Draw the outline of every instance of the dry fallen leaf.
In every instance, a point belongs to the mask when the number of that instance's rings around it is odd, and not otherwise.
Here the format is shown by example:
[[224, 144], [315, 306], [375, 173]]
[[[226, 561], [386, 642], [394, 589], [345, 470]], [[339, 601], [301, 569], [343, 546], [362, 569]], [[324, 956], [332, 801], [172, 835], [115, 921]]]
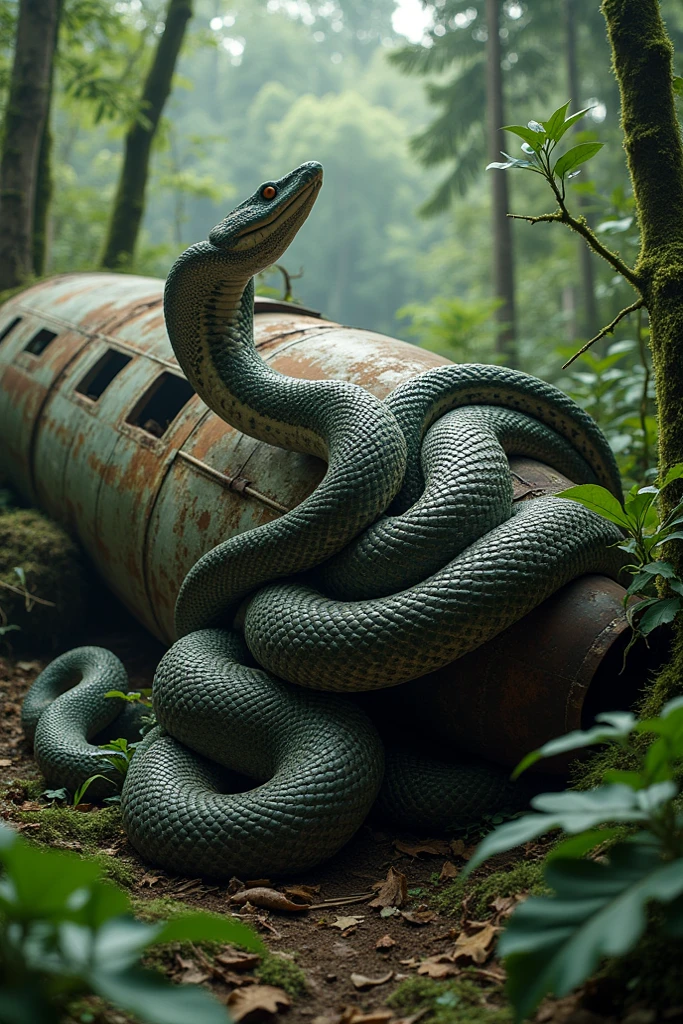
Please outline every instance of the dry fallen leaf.
[[216, 955], [216, 961], [234, 971], [240, 972], [252, 970], [260, 961], [260, 956], [256, 954], [245, 953], [237, 951], [230, 950]]
[[26, 800], [19, 806], [19, 810], [26, 812], [31, 811], [39, 811], [43, 810], [45, 805], [41, 805], [40, 803], [34, 801], [30, 801]]
[[235, 905], [244, 905], [248, 903], [255, 907], [259, 907], [263, 909], [276, 910], [291, 912], [299, 912], [307, 910], [307, 905], [299, 903], [295, 903], [287, 898], [284, 894], [274, 889], [262, 887], [240, 890], [230, 897], [230, 902]]
[[151, 887], [155, 885], [160, 880], [161, 876], [145, 873], [142, 877], [139, 884], [142, 886], [147, 886]]
[[488, 923], [479, 930], [472, 934], [461, 933], [457, 938], [452, 955], [454, 961], [461, 957], [467, 957], [477, 964], [484, 963], [492, 951], [491, 946], [500, 929]]
[[331, 949], [335, 956], [342, 958], [357, 956], [358, 952], [350, 944], [342, 939], [332, 944]]
[[439, 881], [445, 881], [457, 877], [459, 870], [455, 864], [451, 860], [446, 860], [443, 864], [439, 878]]
[[393, 845], [399, 851], [409, 856], [416, 857], [423, 853], [427, 855], [440, 856], [448, 856], [450, 851], [449, 843], [441, 840], [426, 840], [422, 842], [410, 843], [399, 840], [395, 840]]
[[40, 663], [36, 661], [18, 661], [15, 666], [22, 671], [25, 672], [31, 671], [40, 668]]
[[520, 895], [515, 895], [506, 897], [497, 897], [492, 901], [491, 905], [496, 914], [496, 920], [499, 921], [509, 917], [515, 908], [524, 898]]
[[385, 881], [382, 883], [376, 898], [367, 905], [378, 908], [400, 907], [407, 901], [407, 880], [405, 875], [394, 868], [390, 866]]
[[451, 855], [466, 860], [470, 859], [476, 848], [476, 844], [467, 846], [462, 839], [450, 841], [450, 849]]
[[393, 1015], [392, 1011], [384, 1010], [378, 1010], [364, 1013], [352, 1007], [346, 1007], [340, 1019], [340, 1024], [384, 1024], [392, 1019]]
[[419, 966], [417, 971], [418, 975], [426, 976], [435, 979], [440, 979], [456, 975], [458, 971], [451, 958], [448, 954], [439, 954], [425, 959]]
[[340, 931], [344, 932], [348, 929], [356, 926], [365, 919], [364, 917], [348, 916], [343, 916], [341, 917], [337, 917], [335, 921], [330, 923], [330, 927], [338, 928]]
[[378, 978], [370, 978], [362, 974], [356, 973], [352, 973], [350, 977], [352, 983], [355, 988], [362, 991], [385, 984], [393, 978], [394, 974], [392, 969], [384, 975]]
[[13, 763], [12, 759], [6, 758], [1, 758], [0, 761], [0, 767], [10, 767]]
[[258, 879], [247, 880], [243, 885], [243, 887], [248, 888], [255, 888], [262, 887], [271, 888], [271, 880], [267, 878], [262, 878]]
[[435, 911], [427, 910], [418, 910], [414, 911], [401, 911], [401, 916], [410, 923], [416, 925], [425, 925], [433, 922], [438, 916]]
[[296, 902], [301, 902], [309, 905], [315, 902], [316, 898], [320, 896], [320, 886], [298, 885], [283, 886], [283, 890], [286, 896]]
[[230, 896], [246, 888], [245, 884], [235, 876], [232, 876], [228, 884], [226, 892], [227, 895]]
[[177, 955], [176, 961], [182, 972], [176, 976], [179, 981], [184, 984], [200, 984], [209, 979], [210, 974], [198, 967], [195, 961], [190, 959], [185, 959]]
[[234, 1021], [255, 1021], [279, 1013], [281, 1009], [287, 1009], [291, 1004], [291, 1000], [283, 989], [265, 985], [255, 985], [233, 991], [228, 997], [226, 1002]]
[[390, 949], [396, 945], [396, 941], [389, 935], [387, 934], [378, 939], [375, 945], [376, 950], [381, 951], [386, 951]]

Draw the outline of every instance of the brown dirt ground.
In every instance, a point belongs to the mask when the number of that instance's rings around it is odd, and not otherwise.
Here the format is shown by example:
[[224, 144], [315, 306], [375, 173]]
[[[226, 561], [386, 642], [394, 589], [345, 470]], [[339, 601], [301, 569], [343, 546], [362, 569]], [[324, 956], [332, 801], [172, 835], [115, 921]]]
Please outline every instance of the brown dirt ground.
[[[271, 951], [294, 959], [305, 975], [306, 989], [276, 1015], [262, 1009], [242, 1018], [247, 1021], [284, 1019], [309, 1024], [379, 1024], [430, 1020], [431, 1010], [422, 1008], [408, 1016], [386, 1007], [386, 1000], [404, 979], [415, 978], [422, 960], [451, 952], [458, 937], [479, 936], [481, 949], [474, 959], [465, 955], [441, 968], [452, 977], [471, 979], [480, 994], [480, 1007], [473, 1006], [468, 1020], [504, 1020], [494, 1012], [504, 1005], [504, 971], [493, 955], [495, 933], [471, 922], [467, 902], [449, 917], [437, 899], [450, 880], [437, 881], [446, 861], [451, 875], [463, 869], [462, 843], [449, 848], [443, 836], [427, 844], [428, 850], [411, 855], [395, 844], [415, 845], [415, 838], [381, 830], [370, 823], [331, 861], [280, 886], [297, 884], [317, 887], [314, 908], [297, 913], [258, 910], [242, 915], [258, 929]], [[40, 815], [47, 802], [36, 801], [17, 780], [37, 779], [38, 773], [20, 729], [20, 705], [26, 691], [47, 660], [24, 656], [0, 658], [0, 692], [4, 712], [0, 725], [0, 814], [28, 835], [40, 839]], [[174, 877], [140, 860], [122, 833], [104, 841], [101, 851], [125, 865], [132, 880], [130, 894], [143, 902], [165, 897], [216, 912], [235, 912], [226, 885]], [[655, 1024], [655, 1020], [683, 1021], [683, 1007], [674, 1008], [664, 1017], [639, 1004], [615, 1016], [599, 985], [564, 1000], [546, 1000], [535, 1019], [540, 1024]], [[124, 660], [134, 686], [149, 686], [162, 649], [132, 620], [119, 613], [107, 615], [108, 625], [91, 629], [83, 640], [113, 649]], [[217, 967], [212, 958], [197, 948], [165, 954], [162, 966], [176, 980], [206, 984], [225, 1002], [232, 992], [261, 984], [252, 972]], [[407, 900], [388, 917], [368, 905], [375, 896], [373, 885], [385, 878], [390, 867], [406, 876]], [[84, 1018], [80, 1013], [72, 1019], [113, 1024], [130, 1018], [92, 1006]], [[502, 900], [489, 922], [498, 927], [515, 900]], [[362, 991], [353, 985], [352, 974], [385, 980]], [[334, 925], [342, 916], [360, 919], [343, 930]], [[55, 844], [78, 850], [83, 846], [71, 837]], [[324, 902], [358, 896], [358, 901], [337, 905]], [[543, 849], [532, 846], [525, 856], [538, 859]], [[385, 935], [391, 938], [383, 951], [376, 948]], [[411, 923], [400, 911], [416, 916]], [[88, 814], [102, 813], [95, 807]]]

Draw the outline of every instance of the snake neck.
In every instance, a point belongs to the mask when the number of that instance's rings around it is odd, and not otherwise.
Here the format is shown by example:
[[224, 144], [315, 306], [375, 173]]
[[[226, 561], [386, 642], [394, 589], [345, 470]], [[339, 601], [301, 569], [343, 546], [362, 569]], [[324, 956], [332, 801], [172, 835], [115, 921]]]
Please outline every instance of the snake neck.
[[209, 243], [202, 243], [189, 249], [173, 268], [166, 285], [164, 305], [168, 333], [178, 361], [192, 386], [208, 407], [232, 426], [255, 438], [276, 445], [325, 457], [327, 449], [318, 435], [299, 426], [283, 435], [282, 423], [287, 411], [286, 382], [290, 380], [268, 366], [257, 352], [254, 339], [254, 280], [242, 269], [237, 253], [230, 260]]

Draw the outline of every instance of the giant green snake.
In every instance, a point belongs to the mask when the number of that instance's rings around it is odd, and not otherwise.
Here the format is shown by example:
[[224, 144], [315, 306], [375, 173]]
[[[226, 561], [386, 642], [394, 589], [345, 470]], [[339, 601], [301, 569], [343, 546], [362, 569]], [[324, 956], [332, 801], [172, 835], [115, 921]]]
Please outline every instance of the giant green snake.
[[[173, 871], [221, 877], [283, 874], [311, 866], [337, 851], [357, 830], [380, 793], [381, 808], [405, 824], [442, 826], [497, 807], [510, 796], [504, 773], [485, 765], [432, 763], [412, 752], [389, 752], [383, 786], [384, 748], [373, 725], [349, 693], [394, 686], [445, 665], [506, 629], [571, 579], [588, 572], [617, 573], [616, 528], [576, 503], [548, 496], [514, 506], [506, 453], [539, 457], [578, 482], [595, 480], [620, 495], [619, 477], [611, 451], [595, 423], [568, 397], [544, 382], [501, 366], [440, 366], [402, 384], [383, 402], [350, 382], [297, 380], [274, 371], [257, 354], [253, 340], [253, 277], [280, 258], [307, 217], [322, 185], [321, 165], [310, 162], [263, 186], [175, 262], [166, 283], [165, 314], [171, 344], [190, 383], [208, 406], [231, 425], [274, 446], [320, 456], [329, 464], [324, 480], [302, 504], [267, 525], [227, 540], [202, 556], [187, 576], [176, 603], [177, 642], [162, 659], [154, 678], [153, 701], [158, 724], [138, 747], [121, 793], [123, 820], [131, 842], [143, 856]], [[104, 697], [109, 689], [127, 689], [124, 670], [113, 655], [98, 648], [81, 648], [59, 657], [40, 675], [25, 701], [23, 718], [47, 781], [74, 787], [101, 768], [101, 753], [92, 741], [105, 726], [118, 732], [123, 701]], [[234, 791], [234, 770], [249, 780]]]

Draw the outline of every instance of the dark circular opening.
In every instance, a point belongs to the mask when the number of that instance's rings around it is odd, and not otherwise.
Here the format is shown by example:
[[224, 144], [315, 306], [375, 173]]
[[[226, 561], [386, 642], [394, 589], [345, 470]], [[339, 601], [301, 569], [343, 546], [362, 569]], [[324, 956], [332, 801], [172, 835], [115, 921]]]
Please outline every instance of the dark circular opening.
[[619, 710], [633, 710], [652, 676], [663, 667], [670, 653], [671, 641], [671, 629], [666, 626], [662, 626], [650, 633], [647, 639], [639, 638], [626, 655], [626, 650], [632, 635], [630, 629], [624, 629], [614, 641], [599, 664], [587, 692], [581, 713], [581, 725], [584, 730], [594, 724], [596, 716], [601, 712]]

